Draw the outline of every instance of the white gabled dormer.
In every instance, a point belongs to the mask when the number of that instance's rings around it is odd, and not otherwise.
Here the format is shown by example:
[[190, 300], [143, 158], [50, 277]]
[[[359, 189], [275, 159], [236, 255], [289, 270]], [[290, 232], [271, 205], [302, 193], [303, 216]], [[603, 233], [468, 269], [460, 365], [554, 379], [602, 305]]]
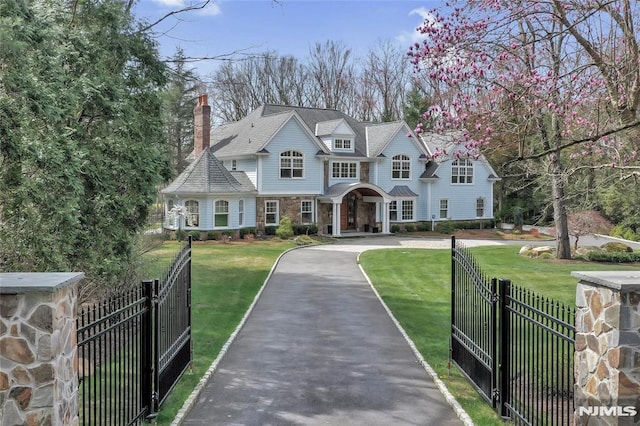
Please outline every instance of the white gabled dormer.
[[344, 119], [338, 119], [324, 122], [319, 122], [316, 124], [315, 133], [324, 143], [329, 150], [335, 153], [355, 153], [355, 133], [353, 130]]

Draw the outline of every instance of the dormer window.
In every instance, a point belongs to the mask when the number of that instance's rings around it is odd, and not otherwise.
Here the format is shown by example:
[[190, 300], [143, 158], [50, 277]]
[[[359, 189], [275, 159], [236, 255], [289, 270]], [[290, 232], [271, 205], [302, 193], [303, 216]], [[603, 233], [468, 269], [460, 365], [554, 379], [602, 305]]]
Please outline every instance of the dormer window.
[[334, 149], [339, 150], [352, 150], [352, 140], [350, 139], [345, 139], [341, 138], [339, 139], [335, 139], [334, 142]]

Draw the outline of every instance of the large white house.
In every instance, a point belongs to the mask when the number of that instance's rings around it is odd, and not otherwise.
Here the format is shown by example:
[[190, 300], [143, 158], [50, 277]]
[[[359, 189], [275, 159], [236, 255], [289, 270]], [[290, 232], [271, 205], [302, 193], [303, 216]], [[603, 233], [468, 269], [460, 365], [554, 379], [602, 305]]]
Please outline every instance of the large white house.
[[[282, 217], [287, 216], [296, 224], [315, 224], [320, 233], [336, 236], [355, 231], [389, 233], [392, 224], [407, 225], [427, 221], [492, 219], [493, 215], [493, 185], [499, 178], [485, 159], [456, 158], [441, 156], [434, 160], [432, 156], [436, 149], [447, 147], [450, 153], [454, 152], [452, 137], [430, 134], [417, 137], [403, 121], [377, 124], [362, 123], [337, 110], [271, 105], [261, 106], [241, 120], [210, 130], [210, 110], [206, 95], [200, 95], [194, 111], [195, 134], [193, 160], [189, 167], [163, 191], [167, 216], [165, 227], [169, 229], [202, 230], [234, 230], [250, 227], [262, 230], [266, 227], [278, 225]], [[180, 207], [185, 214], [175, 215], [176, 207]]]

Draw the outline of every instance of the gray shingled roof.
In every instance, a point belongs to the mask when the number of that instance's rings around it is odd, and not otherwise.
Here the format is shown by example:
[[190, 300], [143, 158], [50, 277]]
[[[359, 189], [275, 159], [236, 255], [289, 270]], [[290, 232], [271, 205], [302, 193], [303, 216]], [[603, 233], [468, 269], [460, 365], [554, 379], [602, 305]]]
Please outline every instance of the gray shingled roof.
[[403, 122], [399, 121], [396, 122], [384, 123], [372, 125], [368, 125], [366, 128], [369, 146], [369, 154], [372, 158], [378, 156], [386, 146], [391, 138], [394, 136], [403, 125]]
[[217, 157], [231, 157], [245, 155], [255, 154], [265, 147], [264, 146], [273, 136], [278, 129], [283, 126], [292, 115], [292, 111], [284, 111], [279, 114], [274, 114], [267, 116], [263, 115], [263, 107], [259, 107], [244, 118], [239, 121], [226, 124], [212, 130], [211, 135], [211, 146]]
[[433, 178], [437, 179], [439, 178], [435, 173], [440, 165], [437, 162], [433, 161], [428, 161], [425, 166], [425, 170], [420, 177], [422, 179]]
[[245, 173], [240, 171], [228, 171], [220, 161], [215, 156], [210, 148], [204, 151], [167, 187], [160, 192], [166, 194], [183, 194], [210, 193], [223, 194], [246, 193], [255, 193], [256, 189]]
[[409, 186], [403, 185], [398, 185], [393, 187], [391, 191], [390, 190], [388, 194], [395, 197], [416, 197], [419, 196], [408, 187]]
[[315, 136], [321, 136], [330, 135], [334, 133], [336, 129], [342, 121], [342, 119], [333, 120], [324, 122], [317, 122], [315, 128], [310, 129], [315, 131]]

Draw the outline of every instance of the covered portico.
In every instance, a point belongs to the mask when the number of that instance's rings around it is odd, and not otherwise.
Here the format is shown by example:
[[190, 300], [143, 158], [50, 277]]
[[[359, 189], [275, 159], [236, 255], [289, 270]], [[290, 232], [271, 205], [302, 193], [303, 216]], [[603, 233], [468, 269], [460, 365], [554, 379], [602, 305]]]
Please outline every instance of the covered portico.
[[341, 236], [343, 232], [369, 232], [369, 230], [385, 233], [389, 233], [390, 228], [389, 221], [389, 204], [394, 198], [377, 185], [364, 182], [340, 183], [329, 187], [324, 195], [317, 198], [320, 204], [328, 205], [328, 214], [327, 233], [335, 237]]

